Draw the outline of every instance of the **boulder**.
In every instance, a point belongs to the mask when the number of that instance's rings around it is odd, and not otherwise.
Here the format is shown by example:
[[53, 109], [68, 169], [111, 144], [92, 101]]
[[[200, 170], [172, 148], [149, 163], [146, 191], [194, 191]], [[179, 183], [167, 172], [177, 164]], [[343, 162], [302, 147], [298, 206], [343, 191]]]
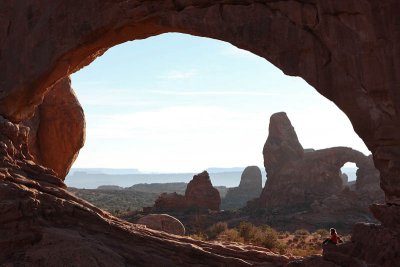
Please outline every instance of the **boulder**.
[[139, 219], [136, 223], [145, 225], [149, 228], [156, 230], [163, 231], [171, 234], [180, 235], [185, 235], [185, 228], [181, 222], [177, 219], [167, 214], [149, 214]]

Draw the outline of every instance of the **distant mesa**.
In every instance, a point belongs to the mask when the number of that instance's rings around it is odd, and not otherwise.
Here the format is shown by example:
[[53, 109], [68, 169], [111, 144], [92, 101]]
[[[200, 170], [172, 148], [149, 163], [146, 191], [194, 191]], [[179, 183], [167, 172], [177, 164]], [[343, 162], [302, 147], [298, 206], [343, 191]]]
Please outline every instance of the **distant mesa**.
[[102, 186], [98, 186], [97, 189], [98, 190], [123, 190], [124, 188], [119, 186], [113, 185], [100, 185]]
[[187, 183], [181, 182], [178, 182], [174, 183], [144, 183], [136, 184], [126, 189], [131, 190], [139, 191], [143, 192], [156, 193], [160, 194], [161, 193], [171, 193], [175, 192], [180, 194], [184, 194], [185, 191], [187, 186]]
[[220, 195], [217, 189], [213, 187], [207, 170], [203, 172], [194, 176], [187, 186], [185, 193], [185, 195], [180, 195], [176, 193], [165, 193], [161, 194], [159, 198], [155, 202], [153, 210], [159, 212], [184, 212], [190, 210], [211, 210], [218, 211], [220, 208], [221, 200]]
[[171, 234], [180, 235], [185, 235], [185, 228], [183, 224], [176, 218], [167, 214], [149, 214], [139, 219], [136, 223], [145, 225], [149, 228], [155, 230], [163, 231]]
[[226, 196], [222, 198], [221, 209], [238, 209], [244, 207], [249, 200], [259, 197], [262, 190], [262, 174], [260, 168], [256, 166], [247, 166], [242, 173], [239, 187], [229, 188]]
[[68, 174], [70, 176], [87, 174], [88, 175], [127, 175], [142, 174], [138, 169], [130, 168], [131, 169], [121, 168], [71, 168]]

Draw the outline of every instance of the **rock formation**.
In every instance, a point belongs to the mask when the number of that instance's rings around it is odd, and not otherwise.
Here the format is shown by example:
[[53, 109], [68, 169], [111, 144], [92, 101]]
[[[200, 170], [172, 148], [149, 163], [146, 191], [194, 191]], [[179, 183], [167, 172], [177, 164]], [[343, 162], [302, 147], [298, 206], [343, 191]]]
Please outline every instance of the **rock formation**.
[[192, 180], [188, 183], [187, 188], [185, 192], [185, 197], [187, 201], [189, 206], [198, 209], [207, 209], [216, 211], [220, 209], [220, 205], [221, 199], [218, 190], [213, 187], [207, 170], [203, 172], [194, 176]]
[[271, 115], [269, 134], [263, 150], [265, 169], [266, 169], [268, 178], [264, 189], [260, 197], [260, 206], [269, 209], [297, 209], [300, 207], [309, 207], [314, 201], [321, 201], [326, 198], [339, 193], [344, 189], [342, 175], [340, 169], [346, 162], [355, 162], [361, 169], [360, 173], [364, 171], [363, 168], [365, 164], [361, 166], [366, 160], [366, 156], [359, 152], [347, 147], [338, 147], [313, 151], [304, 152], [295, 132], [286, 114], [282, 112]]
[[[180, 239], [121, 222], [65, 193], [63, 182], [49, 170], [33, 163], [28, 151], [26, 128], [16, 124], [33, 115], [44, 96], [57, 82], [87, 65], [111, 47], [129, 40], [136, 40], [168, 32], [179, 32], [223, 40], [250, 51], [268, 60], [289, 75], [302, 77], [320, 93], [335, 103], [349, 118], [355, 131], [363, 140], [373, 155], [374, 164], [380, 173], [380, 184], [385, 194], [386, 205], [373, 205], [374, 214], [386, 222], [381, 225], [355, 225], [352, 243], [359, 252], [352, 255], [360, 261], [394, 267], [400, 260], [398, 255], [382, 247], [396, 247], [399, 233], [399, 223], [397, 219], [400, 212], [400, 101], [399, 86], [400, 38], [398, 20], [400, 5], [398, 0], [376, 1], [327, 1], [323, 0], [303, 1], [257, 1], [253, 0], [215, 1], [147, 1], [128, 0], [124, 1], [18, 1], [10, 0], [0, 2], [0, 112], [1, 118], [0, 139], [1, 166], [0, 173], [1, 229], [5, 232], [0, 235], [0, 261], [13, 261], [18, 265], [60, 265], [79, 263], [86, 266], [96, 266], [100, 262], [107, 266], [156, 264], [173, 265], [181, 264], [246, 266], [262, 262], [271, 262], [281, 266], [285, 262], [260, 251], [249, 254], [237, 249], [217, 247], [188, 239]], [[369, 243], [363, 242], [366, 235]], [[195, 247], [207, 247], [202, 250]]]
[[262, 177], [261, 170], [256, 166], [249, 166], [244, 169], [242, 174], [239, 186], [234, 188], [230, 188], [225, 196], [222, 200], [222, 204], [221, 205], [223, 209], [236, 209], [244, 207], [249, 200], [259, 197], [262, 190]]
[[85, 137], [85, 121], [82, 108], [72, 88], [70, 79], [67, 77], [58, 82], [45, 97], [42, 103], [37, 109], [34, 116], [23, 123], [30, 128], [28, 141], [29, 151], [33, 156], [33, 160], [37, 163], [54, 170], [60, 178], [65, 178], [68, 172], [84, 143]]
[[[372, 203], [381, 203], [385, 200], [383, 193], [379, 186], [379, 173], [374, 167], [372, 159], [350, 148], [340, 147], [318, 150], [309, 149], [305, 150], [302, 156], [300, 152], [295, 156], [287, 156], [289, 151], [295, 151], [291, 146], [302, 147], [297, 139], [296, 134], [286, 114], [281, 112], [271, 116], [270, 127], [270, 134], [264, 146], [264, 156], [268, 179], [259, 199], [249, 202], [248, 207], [250, 211], [259, 208], [264, 209], [269, 224], [279, 228], [284, 224], [286, 229], [296, 230], [303, 227], [313, 229], [326, 228], [337, 224], [342, 230], [351, 229], [352, 225], [360, 221], [376, 222], [367, 208]], [[354, 162], [358, 166], [356, 185], [353, 190], [344, 184], [341, 168], [347, 162]]]
[[188, 184], [184, 196], [176, 193], [165, 193], [161, 194], [159, 198], [155, 202], [154, 211], [160, 211], [165, 212], [169, 211], [178, 212], [182, 212], [190, 210], [194, 210], [198, 211], [205, 210], [211, 210], [218, 211], [220, 206], [221, 201], [220, 196], [218, 190], [213, 187], [207, 170], [203, 172], [194, 176], [192, 180]]
[[189, 206], [186, 199], [184, 195], [177, 194], [176, 192], [172, 193], [162, 193], [155, 202], [153, 209], [154, 211], [159, 212], [166, 212], [170, 211], [183, 212], [188, 209]]
[[145, 225], [149, 228], [166, 232], [171, 234], [180, 235], [185, 235], [185, 228], [181, 222], [177, 219], [167, 214], [150, 214], [140, 218], [137, 222], [137, 224], [141, 224]]
[[349, 178], [347, 174], [345, 173], [341, 173], [341, 175], [342, 181], [344, 186], [348, 186], [349, 182]]

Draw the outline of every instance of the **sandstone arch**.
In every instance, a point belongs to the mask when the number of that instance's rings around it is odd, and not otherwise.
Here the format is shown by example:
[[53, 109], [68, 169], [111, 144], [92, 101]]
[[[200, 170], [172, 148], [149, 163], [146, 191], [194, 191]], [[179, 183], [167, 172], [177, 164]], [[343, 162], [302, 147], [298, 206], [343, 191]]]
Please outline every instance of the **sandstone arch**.
[[285, 112], [280, 112], [272, 115], [270, 119], [269, 130], [269, 134], [263, 149], [264, 163], [268, 178], [258, 201], [258, 206], [270, 210], [278, 209], [291, 212], [294, 210], [300, 210], [309, 208], [314, 201], [319, 201], [332, 195], [336, 195], [344, 189], [340, 169], [346, 162], [354, 162], [359, 169], [357, 179], [360, 185], [371, 179], [369, 173], [373, 175], [376, 171], [370, 161], [371, 159], [360, 152], [348, 147], [336, 147], [318, 150], [310, 149], [304, 150], [297, 137], [296, 132]]
[[[6, 119], [1, 119], [0, 151], [3, 159], [0, 178], [3, 185], [10, 183], [14, 189], [21, 192], [20, 198], [28, 198], [27, 188], [41, 192], [53, 200], [33, 192], [30, 198], [49, 203], [55, 210], [48, 209], [41, 205], [28, 202], [30, 209], [36, 212], [21, 214], [18, 208], [4, 202], [12, 218], [25, 218], [28, 226], [28, 214], [35, 214], [43, 218], [62, 207], [55, 199], [68, 199], [70, 212], [63, 215], [67, 221], [77, 223], [73, 218], [79, 200], [70, 197], [63, 190], [63, 183], [56, 178], [52, 172], [32, 163], [27, 150], [26, 129], [10, 122], [20, 122], [31, 115], [46, 93], [54, 84], [86, 65], [112, 46], [125, 41], [144, 38], [166, 32], [180, 32], [224, 40], [265, 58], [289, 75], [300, 76], [326, 97], [334, 102], [350, 119], [356, 132], [364, 141], [373, 154], [375, 164], [381, 175], [381, 185], [390, 206], [374, 206], [374, 213], [388, 227], [397, 227], [400, 201], [400, 125], [399, 121], [400, 99], [399, 89], [400, 81], [399, 69], [400, 61], [400, 33], [397, 14], [400, 10], [400, 2], [396, 0], [378, 1], [373, 0], [339, 1], [311, 0], [307, 1], [209, 0], [177, 0], [155, 1], [124, 0], [56, 1], [21, 1], [9, 0], [0, 2], [0, 114]], [[88, 219], [96, 213], [102, 218], [86, 222], [101, 224], [107, 216], [82, 201], [83, 213]], [[385, 257], [371, 253], [354, 255], [380, 264]], [[12, 200], [16, 196], [4, 186], [2, 198]], [[388, 252], [389, 258], [395, 260], [397, 256]], [[109, 219], [117, 229], [119, 222]], [[33, 235], [29, 243], [38, 238]], [[367, 248], [372, 245], [363, 243]]]
[[400, 8], [398, 1], [393, 0], [382, 2], [364, 0], [355, 2], [317, 1], [302, 2], [298, 1], [265, 2], [246, 0], [222, 1], [116, 1], [94, 0], [85, 2], [75, 1], [48, 1], [39, 3], [28, 1], [15, 5], [14, 1], [3, 2], [0, 7], [1, 21], [0, 37], [1, 43], [0, 74], [0, 114], [17, 122], [32, 114], [34, 107], [40, 103], [45, 93], [51, 85], [89, 63], [112, 46], [125, 41], [144, 38], [166, 32], [181, 32], [224, 40], [265, 58], [289, 75], [300, 76], [326, 97], [334, 102], [350, 118], [355, 130], [373, 153], [376, 165], [381, 172], [383, 188], [388, 202], [400, 204], [400, 188], [398, 176], [398, 157], [396, 152], [400, 144], [398, 134], [391, 134], [400, 130], [397, 112], [400, 108], [397, 86], [400, 82], [396, 71], [399, 49], [395, 44], [400, 38], [396, 26], [393, 11]]

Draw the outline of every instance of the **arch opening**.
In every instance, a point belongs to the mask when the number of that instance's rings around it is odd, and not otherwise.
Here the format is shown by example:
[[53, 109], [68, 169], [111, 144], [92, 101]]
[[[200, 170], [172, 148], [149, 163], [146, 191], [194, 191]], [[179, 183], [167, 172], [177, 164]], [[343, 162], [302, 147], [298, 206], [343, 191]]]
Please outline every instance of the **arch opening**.
[[347, 162], [340, 168], [341, 176], [343, 181], [343, 185], [346, 186], [348, 186], [350, 189], [354, 191], [355, 187], [356, 180], [357, 178], [357, 174], [358, 168], [355, 162]]
[[[386, 194], [387, 201], [391, 203], [399, 203], [400, 193], [396, 170], [388, 168], [397, 161], [397, 153], [387, 152], [397, 147], [387, 148], [387, 142], [381, 140], [391, 140], [389, 144], [398, 144], [397, 137], [391, 134], [398, 126], [396, 116], [397, 105], [389, 96], [398, 94], [392, 92], [395, 84], [383, 82], [385, 78], [384, 68], [380, 68], [378, 73], [374, 67], [386, 64], [393, 66], [389, 61], [384, 63], [379, 60], [380, 46], [375, 46], [371, 60], [372, 64], [365, 64], [363, 56], [358, 56], [361, 50], [368, 54], [369, 48], [364, 39], [350, 31], [346, 23], [336, 23], [329, 14], [333, 7], [329, 4], [281, 3], [269, 2], [227, 3], [218, 1], [210, 3], [166, 2], [156, 6], [150, 2], [138, 3], [130, 1], [110, 3], [94, 1], [78, 7], [74, 3], [52, 4], [47, 7], [55, 12], [42, 13], [28, 5], [20, 8], [32, 10], [32, 14], [44, 21], [52, 21], [52, 16], [60, 18], [57, 23], [49, 25], [46, 38], [38, 38], [38, 32], [32, 32], [30, 27], [47, 25], [28, 22], [28, 27], [19, 28], [15, 31], [9, 31], [3, 47], [4, 51], [25, 51], [18, 55], [5, 53], [2, 59], [7, 67], [1, 73], [6, 77], [2, 81], [3, 94], [0, 100], [0, 113], [11, 121], [18, 122], [32, 115], [36, 106], [40, 104], [46, 92], [58, 81], [90, 63], [109, 48], [129, 40], [137, 40], [168, 32], [178, 32], [224, 40], [267, 59], [289, 75], [300, 76], [326, 97], [334, 102], [349, 117], [356, 132], [363, 139], [369, 150], [378, 155], [375, 159], [376, 166], [382, 173], [382, 187]], [[19, 43], [17, 48], [12, 40], [15, 35], [27, 37], [26, 42]], [[359, 23], [367, 29], [373, 28], [370, 19]], [[332, 40], [348, 40], [341, 46], [333, 45]], [[330, 31], [320, 30], [331, 25], [338, 30]], [[391, 5], [381, 7], [384, 12], [391, 12]], [[25, 17], [18, 17], [19, 24], [26, 25]], [[35, 68], [20, 62], [36, 62]], [[364, 9], [355, 8], [355, 13], [365, 13]], [[69, 16], [64, 14], [74, 14], [74, 19], [72, 24]], [[13, 78], [15, 73], [20, 73], [18, 79]], [[380, 127], [391, 130], [380, 131]], [[391, 155], [388, 159], [381, 155]], [[341, 9], [339, 4], [334, 9]], [[364, 36], [375, 36], [373, 33]], [[391, 76], [389, 80], [397, 79]], [[295, 9], [297, 15], [292, 14]], [[355, 99], [354, 103], [348, 99]]]
[[[352, 146], [358, 142], [358, 149], [368, 151], [354, 134], [346, 118], [336, 107], [314, 92], [312, 88], [299, 78], [285, 76], [277, 69], [263, 59], [228, 44], [214, 40], [179, 34], [166, 34], [136, 42], [130, 42], [112, 49], [87, 68], [72, 76], [72, 85], [77, 93], [88, 117], [88, 136], [86, 146], [81, 150], [76, 167], [136, 168], [146, 172], [193, 172], [212, 167], [243, 167], [255, 164], [262, 167], [262, 159], [259, 153], [266, 137], [265, 127], [269, 116], [274, 112], [284, 110], [293, 116], [305, 144], [318, 148], [342, 145]], [[175, 151], [180, 157], [174, 161], [164, 162], [172, 154], [167, 151]], [[143, 138], [143, 132], [156, 132], [156, 136]], [[231, 155], [245, 154], [249, 160], [242, 160]], [[120, 62], [133, 60], [142, 62], [139, 64], [129, 64]], [[92, 138], [103, 145], [100, 148], [91, 142]], [[159, 139], [153, 149], [143, 144], [150, 144]], [[189, 166], [191, 162], [203, 160], [202, 164]], [[96, 159], [98, 166], [89, 163], [89, 159]], [[80, 163], [80, 158], [90, 149], [91, 150]], [[164, 166], [154, 166], [154, 162], [162, 162]], [[179, 140], [183, 140], [186, 144], [178, 147]], [[155, 61], [154, 54], [164, 58]], [[124, 160], [122, 167], [114, 162]], [[245, 141], [240, 144], [232, 145], [240, 139]], [[206, 162], [197, 155], [208, 157]], [[137, 141], [133, 141], [134, 134], [138, 136]], [[132, 148], [138, 148], [134, 153], [130, 152]], [[172, 147], [165, 149], [159, 149], [168, 145]], [[345, 128], [340, 128], [340, 124], [346, 124]], [[145, 153], [148, 148], [152, 153]], [[219, 142], [212, 141], [215, 137]], [[107, 93], [101, 94], [104, 89]]]

